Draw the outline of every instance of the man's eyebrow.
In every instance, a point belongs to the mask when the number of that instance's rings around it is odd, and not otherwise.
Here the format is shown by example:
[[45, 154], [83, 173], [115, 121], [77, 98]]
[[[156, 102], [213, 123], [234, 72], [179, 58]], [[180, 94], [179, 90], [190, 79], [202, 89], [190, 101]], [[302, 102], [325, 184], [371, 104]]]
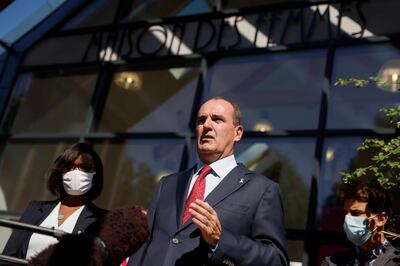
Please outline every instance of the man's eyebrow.
[[225, 116], [220, 114], [211, 114], [211, 117], [214, 118], [225, 118]]
[[198, 115], [196, 119], [196, 121], [197, 123], [202, 121], [203, 120], [207, 119], [206, 118], [206, 115]]

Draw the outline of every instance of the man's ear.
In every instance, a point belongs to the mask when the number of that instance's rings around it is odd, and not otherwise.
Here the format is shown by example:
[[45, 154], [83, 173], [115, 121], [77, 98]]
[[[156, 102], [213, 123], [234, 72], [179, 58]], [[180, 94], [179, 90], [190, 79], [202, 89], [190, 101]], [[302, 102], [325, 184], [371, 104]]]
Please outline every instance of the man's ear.
[[385, 225], [388, 220], [388, 215], [384, 212], [382, 212], [377, 215], [377, 219], [376, 226], [381, 228]]
[[242, 125], [239, 125], [235, 127], [235, 135], [234, 140], [235, 142], [239, 142], [241, 139], [243, 134], [243, 130], [244, 130]]

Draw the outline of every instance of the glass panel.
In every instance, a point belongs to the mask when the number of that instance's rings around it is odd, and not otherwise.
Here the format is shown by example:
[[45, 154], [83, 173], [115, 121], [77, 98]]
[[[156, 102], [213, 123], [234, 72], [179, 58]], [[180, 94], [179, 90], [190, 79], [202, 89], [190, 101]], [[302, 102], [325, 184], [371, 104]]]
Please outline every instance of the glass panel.
[[[285, 213], [285, 222], [286, 228], [293, 229], [305, 229], [307, 216], [309, 191], [310, 184], [314, 162], [315, 140], [310, 138], [300, 139], [269, 139], [265, 142], [257, 141], [252, 141], [245, 139], [236, 145], [235, 152], [235, 156], [237, 161], [242, 163], [250, 169], [272, 179], [280, 185]], [[194, 165], [198, 159], [196, 153], [196, 147], [193, 147], [190, 165]]]
[[85, 123], [96, 81], [97, 75], [93, 74], [85, 74], [69, 76], [46, 76], [27, 74], [20, 76], [14, 90], [13, 98], [10, 104], [10, 110], [8, 118], [9, 127], [12, 133], [48, 132], [55, 133], [59, 132], [66, 133], [76, 133], [84, 130]]
[[148, 1], [142, 0], [140, 1], [134, 1], [131, 11], [128, 16], [123, 19], [123, 22], [131, 21], [144, 20], [159, 18], [169, 17], [190, 15], [211, 12], [213, 9], [213, 1], [201, 0], [171, 0], [167, 2], [160, 0]]
[[255, 6], [262, 5], [287, 2], [291, 2], [290, 1], [286, 0], [267, 0], [269, 1], [261, 0], [254, 0], [250, 1], [246, 0], [230, 0], [226, 1], [226, 8], [242, 8]]
[[[400, 93], [394, 93], [391, 87], [387, 89], [382, 89], [372, 84], [360, 89], [353, 86], [332, 86], [328, 104], [328, 129], [345, 129], [349, 128], [366, 129], [372, 129], [392, 127], [387, 122], [383, 114], [378, 111], [383, 107], [392, 107], [400, 104]], [[373, 45], [341, 48], [337, 50], [334, 64], [333, 77], [334, 82], [339, 78], [343, 78], [352, 77], [362, 79], [367, 79], [371, 76], [385, 76], [390, 75], [390, 82], [393, 77], [397, 79], [400, 75], [400, 52], [398, 48], [389, 44], [382, 44], [378, 45]]]
[[29, 200], [46, 200], [55, 198], [48, 192], [45, 177], [48, 169], [58, 155], [62, 153], [66, 146], [73, 143], [58, 142], [60, 143], [7, 143], [2, 153], [0, 160], [0, 190], [4, 192], [5, 206], [0, 206], [0, 210], [8, 210], [14, 213], [20, 213], [26, 208]]
[[104, 188], [101, 196], [98, 201], [99, 205], [112, 208], [135, 204], [148, 207], [156, 185], [161, 177], [171, 173], [178, 172], [183, 151], [184, 146], [183, 141], [177, 140], [139, 140], [116, 143], [107, 142], [95, 145], [96, 149], [103, 160], [105, 173]]
[[5, 2], [12, 2], [8, 7], [1, 10], [0, 23], [0, 40], [5, 43], [11, 45], [17, 42], [23, 36], [31, 31], [47, 18], [52, 15], [55, 10], [61, 8], [66, 1], [64, 0], [51, 0], [51, 2], [47, 1], [0, 1], [0, 6], [4, 6]]
[[[0, 89], [0, 110], [5, 110], [3, 109], [4, 107], [7, 103], [7, 99], [9, 94], [9, 90], [4, 89]], [[0, 64], [1, 66], [1, 62]]]
[[301, 52], [273, 55], [228, 59], [220, 60], [217, 65], [212, 68], [210, 91], [211, 96], [221, 96], [229, 98], [237, 102], [241, 108], [243, 115], [243, 123], [246, 130], [261, 131], [276, 131], [294, 129], [317, 129], [324, 75], [324, 70], [326, 53], [322, 51], [314, 51], [312, 52]]
[[288, 243], [288, 252], [289, 258], [291, 263], [290, 266], [301, 266], [302, 264], [304, 249], [304, 242], [302, 241], [297, 241], [289, 240]]
[[104, 25], [112, 24], [113, 23], [117, 8], [120, 1], [97, 0], [92, 2], [92, 4], [86, 6], [86, 7], [79, 11], [77, 15], [70, 20], [63, 26], [63, 30], [66, 30], [76, 28], [90, 27]]
[[343, 204], [342, 200], [338, 196], [338, 190], [342, 183], [342, 179], [340, 172], [352, 170], [360, 166], [360, 163], [363, 159], [357, 151], [357, 147], [362, 143], [363, 139], [362, 137], [339, 138], [327, 138], [325, 141], [322, 161], [320, 181], [319, 185], [317, 217], [319, 217], [319, 226], [320, 230], [336, 232], [341, 232], [343, 227], [343, 221], [344, 217]]
[[198, 69], [186, 68], [173, 68], [164, 70], [135, 72], [134, 71], [124, 72], [118, 72], [114, 76], [105, 108], [99, 127], [99, 131], [124, 132], [174, 132], [183, 131], [188, 128], [194, 97], [197, 85]]

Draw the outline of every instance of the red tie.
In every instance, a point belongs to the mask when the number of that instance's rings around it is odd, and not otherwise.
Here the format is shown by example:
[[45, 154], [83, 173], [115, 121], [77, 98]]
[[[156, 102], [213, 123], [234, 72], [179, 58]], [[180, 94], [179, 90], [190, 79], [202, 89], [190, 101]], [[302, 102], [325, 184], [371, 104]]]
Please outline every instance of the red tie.
[[190, 204], [196, 200], [196, 199], [200, 199], [203, 200], [206, 186], [206, 178], [205, 180], [206, 175], [210, 173], [213, 169], [209, 166], [207, 165], [202, 168], [196, 181], [193, 186], [188, 198], [187, 199], [185, 203], [184, 215], [183, 216], [182, 224], [185, 224], [190, 217], [189, 208]]

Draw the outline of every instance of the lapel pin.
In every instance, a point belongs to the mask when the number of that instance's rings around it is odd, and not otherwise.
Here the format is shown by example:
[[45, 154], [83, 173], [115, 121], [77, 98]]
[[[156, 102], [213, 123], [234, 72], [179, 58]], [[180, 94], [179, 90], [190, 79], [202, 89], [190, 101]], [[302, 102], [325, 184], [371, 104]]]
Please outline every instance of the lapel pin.
[[242, 177], [239, 181], [239, 183], [243, 184], [244, 183], [244, 179]]

